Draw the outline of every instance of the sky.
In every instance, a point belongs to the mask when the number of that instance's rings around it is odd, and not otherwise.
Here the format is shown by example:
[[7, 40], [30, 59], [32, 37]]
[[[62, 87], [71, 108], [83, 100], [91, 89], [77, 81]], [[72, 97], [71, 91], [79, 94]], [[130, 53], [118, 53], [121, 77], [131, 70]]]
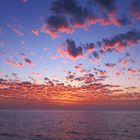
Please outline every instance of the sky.
[[70, 108], [75, 109], [113, 108], [131, 108], [135, 109], [140, 108], [140, 39], [140, 0], [124, 0], [122, 5], [122, 0], [38, 0], [0, 0], [0, 85], [0, 108], [62, 108], [66, 109]]

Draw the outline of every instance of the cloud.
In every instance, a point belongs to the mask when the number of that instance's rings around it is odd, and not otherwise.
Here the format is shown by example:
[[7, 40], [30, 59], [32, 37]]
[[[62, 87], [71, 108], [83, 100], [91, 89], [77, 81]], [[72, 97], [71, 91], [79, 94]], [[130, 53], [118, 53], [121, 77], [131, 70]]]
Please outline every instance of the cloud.
[[33, 30], [32, 28], [32, 33], [37, 36], [40, 34], [40, 30], [36, 28], [34, 28]]
[[54, 86], [53, 80], [52, 82], [48, 77], [44, 77], [45, 83], [50, 86]]
[[24, 64], [20, 62], [16, 62], [8, 59], [8, 60], [5, 61], [5, 63], [10, 65], [16, 68], [18, 68], [21, 67], [19, 68], [24, 67]]
[[125, 48], [130, 47], [128, 46], [133, 46], [140, 42], [140, 32], [135, 30], [131, 30], [133, 31], [128, 31], [128, 32], [117, 35], [114, 35], [116, 36], [109, 38], [111, 39], [101, 39], [103, 40], [99, 43], [102, 47], [101, 50], [106, 51], [109, 49], [113, 49], [112, 48], [116, 50], [117, 51], [121, 51]]
[[26, 55], [25, 54], [21, 52], [17, 52], [18, 55], [22, 58], [26, 58]]
[[24, 60], [27, 64], [32, 65], [33, 65], [33, 62], [28, 58], [24, 58]]
[[91, 12], [88, 11], [88, 9], [81, 6], [74, 0], [56, 0], [51, 3], [50, 9], [52, 13], [53, 14], [49, 17], [47, 17], [45, 24], [43, 27], [43, 32], [45, 32], [51, 36], [53, 38], [58, 38], [58, 33], [62, 32], [66, 33], [70, 33], [74, 32], [75, 28], [86, 28], [87, 26], [87, 21], [89, 16], [91, 16]]
[[99, 77], [106, 77], [107, 75], [107, 71], [100, 71], [97, 73]]
[[75, 73], [73, 73], [69, 71], [67, 74], [66, 79], [67, 80], [72, 82], [72, 80], [73, 82], [76, 76]]
[[119, 62], [122, 66], [126, 66], [127, 65], [129, 61], [127, 57], [125, 57], [121, 59], [120, 58]]
[[104, 9], [103, 10], [108, 12], [110, 14], [114, 14], [117, 10], [116, 4], [116, 0], [111, 1], [113, 0], [90, 0], [91, 3], [94, 4], [98, 5], [100, 8], [100, 9]]
[[54, 14], [62, 14], [67, 13], [65, 14], [74, 15], [72, 16], [77, 17], [83, 13], [87, 11], [79, 5], [78, 4], [75, 0], [56, 0], [52, 2], [50, 9]]
[[93, 51], [95, 52], [90, 53], [89, 58], [91, 62], [99, 61], [100, 59], [100, 53], [97, 51]]
[[81, 6], [74, 0], [56, 0], [52, 2], [50, 9], [51, 10], [53, 14], [58, 15], [65, 15], [65, 13], [67, 17], [68, 15], [70, 19], [70, 26], [72, 26], [74, 28], [85, 27], [85, 23], [87, 19], [88, 16], [89, 18], [90, 13], [87, 8]]
[[[118, 104], [123, 103], [128, 101], [128, 102], [136, 100], [140, 100], [140, 93], [136, 92], [136, 88], [131, 88], [131, 91], [120, 86], [121, 85], [104, 84], [96, 81], [95, 75], [91, 73], [84, 74], [83, 76], [79, 77], [75, 74], [73, 72], [69, 72], [67, 73], [69, 77], [68, 79], [71, 80], [78, 81], [83, 83], [82, 85], [77, 87], [77, 86], [66, 85], [63, 83], [57, 80], [51, 80], [47, 77], [43, 78], [45, 82], [44, 84], [33, 84], [28, 81], [7, 80], [1, 79], [0, 80], [0, 101], [8, 101], [21, 102], [26, 103], [27, 101], [31, 102], [32, 105], [36, 103], [31, 101], [38, 101], [42, 103], [52, 103], [52, 106], [54, 103], [63, 104], [71, 104], [69, 105], [76, 104], [74, 105], [79, 104], [84, 105], [88, 103], [90, 105], [99, 103], [100, 105], [104, 105], [106, 102], [110, 104], [111, 103], [117, 102]], [[36, 76], [38, 80], [40, 74], [38, 73], [31, 73]], [[99, 72], [100, 70], [95, 69]], [[17, 76], [16, 74], [13, 75]]]
[[114, 71], [114, 76], [118, 77], [119, 75], [120, 77], [121, 71], [116, 71], [115, 73]]
[[73, 30], [70, 26], [69, 28], [69, 24], [65, 18], [61, 16], [57, 16], [53, 15], [52, 16], [46, 19], [46, 23], [43, 27], [43, 31], [50, 35], [51, 37], [55, 39], [56, 38], [58, 38], [58, 34], [56, 33], [60, 32], [64, 32], [71, 33], [73, 32]]
[[76, 65], [75, 67], [74, 65], [74, 69], [78, 72], [82, 73], [86, 73], [88, 71], [81, 67], [83, 66], [80, 65]]
[[114, 68], [116, 65], [117, 64], [109, 63], [105, 63], [105, 66], [108, 68]]
[[25, 66], [26, 64], [34, 66], [34, 63], [28, 58], [27, 58], [26, 54], [25, 54], [21, 52], [16, 52], [16, 53], [20, 58], [21, 59], [23, 60], [20, 62], [15, 61], [8, 59], [5, 61], [5, 63], [10, 65], [14, 67], [20, 67], [20, 68]]
[[94, 43], [86, 43], [84, 46], [84, 50], [88, 53], [90, 53], [94, 51], [96, 46], [95, 45]]
[[130, 11], [133, 16], [137, 19], [140, 20], [140, 1], [138, 0], [132, 0], [132, 2], [130, 4]]
[[59, 47], [58, 50], [57, 50], [60, 55], [65, 56], [65, 55], [70, 58], [70, 59], [75, 60], [80, 57], [83, 56], [83, 48], [80, 46], [77, 47], [74, 41], [69, 39], [67, 39], [64, 44], [64, 49], [63, 49]]
[[129, 68], [128, 71], [129, 74], [136, 74], [137, 72], [137, 70], [135, 69]]
[[[42, 27], [41, 32], [44, 32], [50, 35], [54, 39], [59, 37], [59, 33], [70, 33], [74, 32], [76, 28], [81, 28], [86, 30], [90, 25], [93, 25], [97, 23], [104, 26], [113, 24], [117, 26], [119, 26], [126, 25], [131, 23], [131, 20], [126, 17], [128, 16], [118, 16], [118, 11], [119, 11], [115, 1], [101, 0], [91, 0], [86, 6], [82, 6], [75, 0], [54, 0], [51, 4], [50, 8], [51, 14], [50, 16], [46, 18], [45, 23], [43, 26], [43, 29]], [[101, 12], [97, 12], [98, 9]], [[93, 9], [97, 9], [96, 11]]]
[[51, 56], [50, 57], [51, 60], [56, 60], [57, 59], [57, 55], [53, 55]]
[[[77, 44], [74, 40], [70, 39], [67, 39], [62, 45], [57, 48], [57, 52], [63, 57], [65, 57], [65, 56], [73, 60], [75, 60], [79, 58], [83, 58], [87, 56], [91, 62], [95, 62], [100, 60], [102, 56], [103, 56], [107, 53], [110, 53], [114, 51], [119, 52], [123, 52], [121, 51], [129, 47], [131, 47], [137, 45], [140, 41], [140, 32], [135, 30], [132, 30], [125, 33], [117, 34], [119, 35], [114, 35], [113, 37], [109, 38], [104, 38], [100, 41], [98, 41], [95, 43], [91, 42], [87, 43], [81, 43]], [[129, 54], [125, 54], [127, 55], [122, 59], [119, 60], [119, 63], [123, 66], [127, 64], [129, 62], [127, 61], [131, 61], [134, 62], [131, 60], [128, 60]], [[104, 65], [109, 68], [113, 67], [112, 68], [116, 65], [110, 64], [109, 63]]]
[[1, 78], [0, 79], [0, 84], [5, 83], [5, 80]]
[[34, 72], [31, 74], [36, 78], [41, 78], [41, 77], [40, 73]]
[[[69, 72], [71, 73], [68, 73], [67, 77], [66, 75], [66, 80], [67, 80], [74, 83], [75, 83], [76, 81], [77, 85], [81, 85], [84, 86], [89, 85], [95, 82], [96, 80], [94, 74], [90, 73], [87, 71], [81, 72], [81, 71], [80, 69], [81, 74], [84, 74], [80, 76], [79, 76], [75, 73]], [[76, 69], [77, 71], [77, 67], [75, 67]]]
[[57, 51], [60, 55], [64, 57], [65, 56], [66, 56], [71, 59], [74, 60], [79, 59], [77, 58], [83, 57], [89, 54], [90, 53], [94, 53], [92, 54], [96, 53], [95, 51], [96, 45], [95, 47], [94, 43], [86, 43], [84, 44], [80, 43], [77, 45], [75, 41], [71, 39], [67, 39], [63, 44], [65, 44], [61, 47], [58, 47]]

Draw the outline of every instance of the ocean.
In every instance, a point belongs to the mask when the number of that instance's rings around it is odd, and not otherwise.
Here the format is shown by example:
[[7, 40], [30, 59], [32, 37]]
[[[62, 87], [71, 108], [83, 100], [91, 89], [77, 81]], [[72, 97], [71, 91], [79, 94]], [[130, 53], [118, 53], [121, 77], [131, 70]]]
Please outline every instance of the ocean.
[[140, 140], [140, 111], [59, 111], [31, 110], [0, 110], [0, 140]]

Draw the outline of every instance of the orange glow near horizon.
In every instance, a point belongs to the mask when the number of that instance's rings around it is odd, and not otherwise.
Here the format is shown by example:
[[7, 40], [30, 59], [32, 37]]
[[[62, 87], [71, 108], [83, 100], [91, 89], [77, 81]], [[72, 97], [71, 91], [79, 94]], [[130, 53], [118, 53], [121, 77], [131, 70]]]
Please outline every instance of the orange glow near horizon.
[[60, 85], [37, 85], [26, 83], [2, 83], [4, 84], [0, 84], [0, 101], [14, 101], [18, 102], [31, 101], [35, 101], [46, 104], [56, 104], [64, 106], [67, 105], [72, 105], [70, 106], [77, 105], [81, 105], [79, 106], [87, 105], [91, 105], [98, 104], [102, 105], [104, 104], [121, 103], [125, 102], [128, 103], [132, 101], [140, 101], [140, 97], [138, 91], [137, 93], [135, 88], [129, 89], [131, 88], [125, 89], [123, 89], [114, 85], [93, 84], [93, 85], [81, 87], [76, 87]]

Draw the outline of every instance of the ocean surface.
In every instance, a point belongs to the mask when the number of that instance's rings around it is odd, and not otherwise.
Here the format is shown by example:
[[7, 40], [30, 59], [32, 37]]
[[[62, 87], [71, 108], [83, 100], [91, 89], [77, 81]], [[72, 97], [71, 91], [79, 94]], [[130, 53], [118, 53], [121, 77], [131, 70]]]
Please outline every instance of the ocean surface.
[[54, 111], [32, 110], [0, 110], [0, 140], [140, 140], [140, 111]]

